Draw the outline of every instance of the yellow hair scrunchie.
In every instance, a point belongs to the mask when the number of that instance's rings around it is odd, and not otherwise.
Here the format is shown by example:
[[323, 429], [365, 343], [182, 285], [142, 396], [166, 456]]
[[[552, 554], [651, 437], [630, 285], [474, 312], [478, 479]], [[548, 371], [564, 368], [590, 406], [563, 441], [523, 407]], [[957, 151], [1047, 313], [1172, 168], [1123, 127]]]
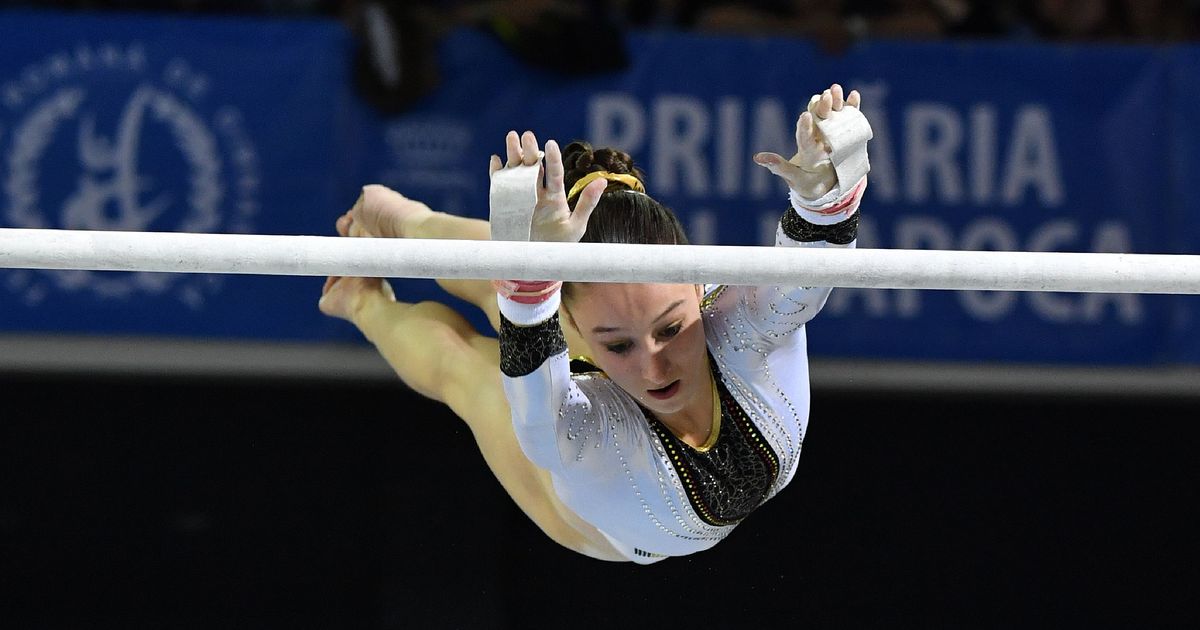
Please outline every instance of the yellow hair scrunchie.
[[568, 202], [579, 194], [587, 185], [596, 180], [601, 178], [626, 184], [632, 189], [638, 192], [644, 193], [645, 189], [641, 181], [634, 176], [629, 174], [618, 174], [605, 171], [594, 171], [580, 178], [572, 187], [568, 194]]

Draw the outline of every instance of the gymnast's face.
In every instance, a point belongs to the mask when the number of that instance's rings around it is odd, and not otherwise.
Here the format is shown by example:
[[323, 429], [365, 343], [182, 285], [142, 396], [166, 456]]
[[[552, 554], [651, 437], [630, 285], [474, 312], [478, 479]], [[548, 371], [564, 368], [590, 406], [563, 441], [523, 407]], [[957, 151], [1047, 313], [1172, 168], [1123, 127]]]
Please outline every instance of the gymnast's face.
[[567, 306], [571, 321], [592, 351], [595, 363], [619, 386], [660, 417], [678, 412], [692, 405], [711, 404], [705, 337], [700, 316], [700, 288], [695, 285], [600, 283], [573, 283]]

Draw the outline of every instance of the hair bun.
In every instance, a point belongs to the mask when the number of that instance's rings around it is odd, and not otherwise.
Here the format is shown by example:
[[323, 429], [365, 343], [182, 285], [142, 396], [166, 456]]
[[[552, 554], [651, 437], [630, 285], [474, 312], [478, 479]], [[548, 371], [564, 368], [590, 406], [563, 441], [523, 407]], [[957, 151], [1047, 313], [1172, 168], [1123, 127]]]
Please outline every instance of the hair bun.
[[[594, 149], [589, 143], [582, 141], [574, 141], [567, 145], [563, 152], [563, 161], [565, 172], [564, 184], [568, 190], [581, 178], [591, 172], [602, 171], [619, 174], [631, 174], [645, 185], [645, 177], [641, 170], [634, 165], [632, 157], [627, 153], [611, 148]], [[629, 188], [623, 184], [617, 182], [610, 182], [610, 186]]]

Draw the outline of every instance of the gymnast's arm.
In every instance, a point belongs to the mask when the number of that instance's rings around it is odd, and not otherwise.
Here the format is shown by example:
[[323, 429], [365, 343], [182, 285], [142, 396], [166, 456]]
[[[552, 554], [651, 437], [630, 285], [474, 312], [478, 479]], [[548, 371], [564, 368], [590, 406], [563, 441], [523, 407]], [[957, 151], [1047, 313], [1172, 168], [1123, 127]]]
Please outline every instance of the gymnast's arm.
[[559, 476], [593, 480], [616, 472], [619, 467], [605, 464], [612, 439], [625, 437], [612, 434], [609, 426], [613, 413], [628, 413], [629, 402], [624, 400], [611, 382], [599, 377], [572, 378], [567, 349], [558, 314], [559, 293], [556, 287], [544, 301], [534, 304], [517, 302], [501, 292], [498, 296], [501, 315], [499, 334], [502, 381], [517, 438], [526, 456], [537, 465]]
[[[725, 300], [737, 300], [735, 320], [742, 320], [764, 341], [770, 345], [786, 340], [819, 313], [831, 292], [831, 287], [789, 286], [735, 286], [726, 290]], [[776, 247], [826, 247], [855, 248], [858, 222], [857, 210], [866, 181], [864, 176], [859, 185], [844, 193], [836, 188], [820, 200], [801, 200], [786, 211], [777, 226]], [[831, 215], [823, 215], [812, 208], [822, 206], [844, 208], [835, 215], [842, 220], [824, 224], [813, 221], [829, 220]]]
[[[855, 90], [843, 99], [842, 88], [836, 84], [812, 98], [808, 108], [799, 118], [796, 129], [797, 153], [789, 161], [774, 153], [758, 153], [754, 160], [788, 182], [791, 206], [783, 215], [777, 228], [776, 245], [787, 247], [828, 247], [851, 248], [855, 247], [859, 217], [858, 210], [866, 185], [866, 142], [870, 137], [870, 126], [857, 110], [861, 98]], [[831, 291], [829, 287], [783, 286], [732, 287], [717, 298], [723, 312], [733, 313], [732, 325], [756, 333], [757, 340], [770, 346], [788, 341], [797, 342], [792, 335], [820, 311]], [[834, 161], [847, 162], [859, 158], [858, 168], [841, 168]], [[826, 137], [821, 128], [837, 137]]]
[[[605, 378], [572, 377], [563, 331], [558, 318], [562, 282], [494, 281], [500, 314], [499, 336], [503, 387], [510, 406], [515, 433], [528, 459], [555, 475], [575, 477], [576, 489], [621, 470], [616, 455], [617, 443], [627, 457], [638, 443], [629, 422], [618, 422], [619, 418], [639, 413], [627, 395]], [[605, 180], [597, 180], [585, 186], [573, 210], [568, 206], [561, 152], [556, 142], [550, 139], [545, 146], [544, 178], [538, 178], [529, 236], [534, 241], [578, 242], [606, 186]], [[492, 155], [489, 172], [494, 180], [502, 170], [536, 167], [542, 159], [534, 133], [527, 131], [519, 136], [512, 130], [505, 137], [507, 161]], [[506, 202], [496, 200], [497, 187], [492, 185], [493, 210]]]

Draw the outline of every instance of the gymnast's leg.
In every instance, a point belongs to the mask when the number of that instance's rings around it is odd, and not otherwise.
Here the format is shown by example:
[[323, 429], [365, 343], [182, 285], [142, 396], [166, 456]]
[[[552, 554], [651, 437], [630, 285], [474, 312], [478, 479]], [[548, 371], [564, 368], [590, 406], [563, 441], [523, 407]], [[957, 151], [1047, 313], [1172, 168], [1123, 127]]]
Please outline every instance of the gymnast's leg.
[[[490, 240], [490, 227], [487, 221], [434, 211], [425, 204], [381, 185], [364, 186], [361, 196], [349, 213], [350, 221], [347, 227], [351, 236], [369, 236], [395, 238]], [[438, 279], [436, 283], [449, 293], [483, 310], [494, 329], [498, 329], [499, 315], [494, 288], [486, 280]]]
[[481, 335], [459, 313], [435, 301], [412, 304], [396, 302], [388, 284], [379, 278], [329, 278], [326, 283], [319, 307], [325, 314], [349, 320], [372, 342], [402, 380], [419, 393], [448, 405], [468, 425], [489, 468], [520, 508], [552, 539], [565, 547], [594, 558], [617, 561], [624, 559], [596, 529], [578, 517], [557, 498], [548, 473], [527, 460], [516, 438], [500, 377], [498, 340]]

